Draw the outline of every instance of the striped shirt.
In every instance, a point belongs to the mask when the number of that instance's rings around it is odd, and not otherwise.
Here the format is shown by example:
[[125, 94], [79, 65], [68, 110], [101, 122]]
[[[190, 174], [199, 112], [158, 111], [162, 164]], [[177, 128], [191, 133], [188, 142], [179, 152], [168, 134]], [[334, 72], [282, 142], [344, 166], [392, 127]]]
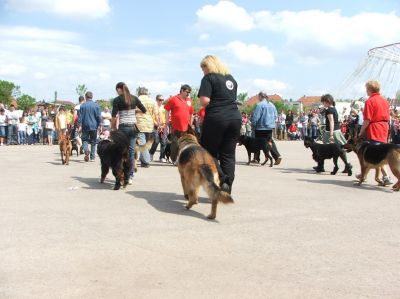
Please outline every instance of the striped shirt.
[[141, 102], [136, 96], [131, 95], [132, 99], [130, 107], [129, 108], [126, 104], [123, 96], [119, 96], [114, 99], [113, 102], [112, 117], [115, 118], [118, 114], [119, 116], [119, 124], [122, 125], [132, 125], [136, 124], [136, 118], [135, 111], [136, 107], [140, 109], [143, 113], [146, 113], [146, 109]]

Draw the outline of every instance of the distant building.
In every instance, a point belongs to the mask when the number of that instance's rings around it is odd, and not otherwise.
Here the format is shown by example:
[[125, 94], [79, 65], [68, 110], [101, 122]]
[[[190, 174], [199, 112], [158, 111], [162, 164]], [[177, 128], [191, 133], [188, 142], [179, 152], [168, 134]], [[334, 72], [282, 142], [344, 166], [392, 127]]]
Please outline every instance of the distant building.
[[[259, 101], [258, 95], [255, 95], [248, 99], [244, 104], [244, 105], [251, 106], [257, 104]], [[283, 100], [281, 96], [276, 94], [272, 94], [274, 95], [268, 95], [269, 100], [273, 102], [283, 102]]]
[[302, 105], [303, 109], [310, 108], [319, 107], [317, 106], [321, 105], [321, 96], [308, 96], [304, 95], [304, 96], [298, 99], [298, 103], [299, 101]]

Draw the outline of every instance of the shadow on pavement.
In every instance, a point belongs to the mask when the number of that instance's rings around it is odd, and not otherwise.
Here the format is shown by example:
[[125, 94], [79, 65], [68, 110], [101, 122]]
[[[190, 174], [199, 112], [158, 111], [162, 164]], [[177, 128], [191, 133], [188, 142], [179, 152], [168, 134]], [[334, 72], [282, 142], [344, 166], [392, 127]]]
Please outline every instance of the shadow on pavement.
[[[195, 205], [188, 211], [184, 206], [186, 201], [183, 196], [175, 193], [166, 192], [146, 191], [131, 191], [127, 194], [130, 194], [136, 198], [144, 199], [152, 206], [157, 210], [166, 213], [193, 217], [208, 221], [210, 221], [205, 217], [207, 216], [195, 211], [196, 205]], [[208, 198], [199, 198], [199, 204], [208, 203]]]
[[100, 178], [87, 178], [74, 176], [73, 179], [78, 181], [82, 183], [88, 185], [81, 188], [84, 189], [103, 189], [110, 190], [113, 188], [115, 181], [114, 181], [110, 179], [106, 179], [105, 183], [101, 184], [99, 181]]
[[370, 185], [366, 183], [364, 183], [360, 186], [355, 185], [356, 180], [352, 180], [346, 181], [327, 179], [327, 180], [321, 178], [320, 180], [304, 179], [297, 179], [297, 181], [310, 183], [321, 184], [330, 185], [334, 185], [352, 188], [355, 188], [368, 191], [374, 190], [383, 192], [388, 193], [393, 193], [392, 189], [387, 189], [391, 187], [382, 187]]
[[[315, 171], [311, 169], [295, 168], [280, 168], [282, 169], [278, 169], [283, 173], [304, 173], [311, 174], [316, 173]], [[328, 172], [327, 172], [328, 174], [330, 173]]]

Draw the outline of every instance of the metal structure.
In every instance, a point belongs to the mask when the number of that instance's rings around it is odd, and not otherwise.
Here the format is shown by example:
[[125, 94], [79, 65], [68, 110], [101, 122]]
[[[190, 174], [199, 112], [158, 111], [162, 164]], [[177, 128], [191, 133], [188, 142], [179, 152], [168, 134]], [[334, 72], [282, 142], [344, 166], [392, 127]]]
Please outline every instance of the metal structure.
[[394, 99], [400, 87], [400, 42], [373, 48], [369, 50], [365, 59], [363, 59], [347, 79], [341, 85], [334, 94], [337, 99], [353, 99], [365, 96], [364, 83], [369, 80], [378, 80], [381, 84], [381, 94], [390, 99]]

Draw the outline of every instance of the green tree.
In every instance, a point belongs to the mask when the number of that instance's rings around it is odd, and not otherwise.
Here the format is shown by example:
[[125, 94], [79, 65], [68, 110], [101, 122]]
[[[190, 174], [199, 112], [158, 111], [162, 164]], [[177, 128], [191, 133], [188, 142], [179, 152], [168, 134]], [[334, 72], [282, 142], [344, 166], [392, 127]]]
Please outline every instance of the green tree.
[[17, 103], [18, 109], [25, 111], [26, 111], [36, 106], [36, 99], [28, 95], [24, 94], [18, 98], [17, 99]]
[[100, 107], [103, 111], [106, 107], [111, 108], [112, 104], [111, 101], [107, 100], [97, 100], [96, 102]]
[[12, 97], [13, 95], [18, 96], [20, 93], [20, 87], [16, 85], [12, 82], [7, 81], [3, 80], [0, 80], [0, 103], [2, 103], [6, 105], [10, 105], [12, 100]]
[[190, 97], [192, 101], [194, 111], [197, 112], [199, 111], [201, 107], [200, 102], [200, 98], [199, 100], [198, 94], [199, 88], [197, 87], [193, 88], [190, 94]]
[[238, 94], [237, 97], [237, 101], [242, 104], [244, 104], [248, 99], [248, 93], [246, 92], [242, 92]]
[[256, 104], [252, 104], [254, 105], [243, 105], [240, 107], [240, 111], [245, 113], [248, 114], [252, 113], [256, 106]]
[[396, 94], [396, 99], [399, 100], [400, 100], [400, 90], [398, 90]]
[[76, 88], [76, 92], [78, 95], [79, 96], [84, 96], [87, 91], [87, 88], [85, 84], [79, 84]]

